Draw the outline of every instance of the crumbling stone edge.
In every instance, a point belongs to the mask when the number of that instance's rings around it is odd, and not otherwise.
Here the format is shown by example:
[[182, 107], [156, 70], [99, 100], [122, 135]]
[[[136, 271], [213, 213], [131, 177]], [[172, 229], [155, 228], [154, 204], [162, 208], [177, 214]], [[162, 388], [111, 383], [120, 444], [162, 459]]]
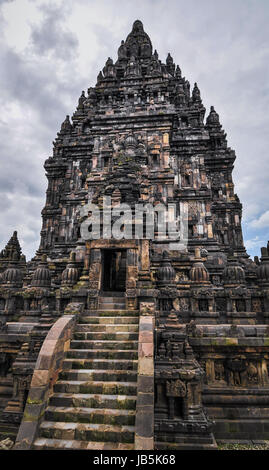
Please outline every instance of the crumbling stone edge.
[[150, 450], [154, 449], [154, 316], [150, 314], [142, 315], [140, 311], [139, 332], [138, 361], [137, 394], [135, 432], [135, 450]]
[[65, 352], [69, 349], [73, 331], [79, 315], [74, 313], [65, 315], [58, 319], [48, 332], [41, 349], [38, 357], [33, 375], [23, 416], [18, 433], [15, 445], [12, 450], [30, 450], [37, 435], [38, 429], [44, 415], [54, 385], [57, 380], [65, 356]]

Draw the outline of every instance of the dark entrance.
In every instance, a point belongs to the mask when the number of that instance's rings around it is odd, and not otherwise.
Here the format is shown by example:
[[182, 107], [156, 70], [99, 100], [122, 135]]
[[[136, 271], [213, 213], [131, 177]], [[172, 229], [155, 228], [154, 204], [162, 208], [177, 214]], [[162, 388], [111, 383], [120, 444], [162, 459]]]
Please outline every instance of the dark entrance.
[[126, 250], [112, 250], [108, 249], [103, 251], [103, 275], [102, 290], [106, 292], [107, 291], [113, 291], [124, 292], [126, 287]]

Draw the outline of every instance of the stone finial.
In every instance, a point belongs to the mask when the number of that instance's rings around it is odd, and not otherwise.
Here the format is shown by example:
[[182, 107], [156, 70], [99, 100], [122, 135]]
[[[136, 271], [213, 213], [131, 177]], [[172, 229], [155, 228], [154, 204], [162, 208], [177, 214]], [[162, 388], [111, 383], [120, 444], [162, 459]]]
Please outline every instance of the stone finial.
[[195, 81], [194, 87], [192, 93], [192, 98], [194, 102], [199, 101], [201, 101], [201, 96], [200, 91], [196, 82]]
[[171, 73], [169, 74], [174, 75], [175, 69], [175, 65], [172, 57], [169, 52], [166, 59], [166, 65], [168, 73]]
[[69, 134], [72, 130], [72, 125], [70, 121], [70, 116], [68, 115], [66, 115], [66, 117], [61, 126], [60, 134]]
[[261, 258], [265, 258], [268, 257], [268, 248], [266, 247], [262, 247], [261, 250]]
[[254, 262], [258, 267], [260, 263], [259, 258], [258, 256], [254, 256]]
[[206, 122], [206, 126], [209, 127], [220, 127], [219, 115], [215, 110], [213, 106], [211, 106], [209, 115], [208, 116]]
[[230, 251], [228, 256], [227, 263], [226, 267], [224, 268], [223, 275], [224, 283], [227, 285], [231, 284], [235, 284], [239, 285], [245, 283], [245, 272], [243, 268], [239, 263], [237, 259], [233, 254], [233, 251]]
[[262, 247], [261, 250], [261, 255], [260, 264], [257, 270], [257, 277], [260, 283], [268, 285], [269, 281], [269, 253], [268, 244], [267, 247]]
[[47, 258], [46, 254], [43, 254], [40, 262], [34, 273], [31, 283], [32, 286], [37, 287], [41, 287], [46, 288], [50, 287], [51, 283], [51, 278], [50, 271], [47, 264]]
[[193, 350], [188, 341], [186, 339], [184, 345], [184, 350], [186, 358], [189, 359], [194, 358], [194, 355]]
[[133, 148], [137, 147], [138, 143], [136, 138], [134, 134], [129, 134], [126, 138], [124, 144], [126, 149], [127, 148]]
[[105, 65], [103, 69], [103, 76], [106, 78], [110, 77], [114, 77], [115, 73], [115, 69], [112, 58], [108, 57], [108, 58]]
[[157, 51], [155, 48], [153, 56], [155, 60], [158, 60], [159, 58], [159, 56]]
[[169, 253], [165, 250], [164, 250], [162, 255], [162, 259], [160, 263], [160, 267], [158, 268], [157, 275], [158, 280], [162, 282], [169, 283], [174, 282], [175, 276], [176, 274], [171, 262], [169, 255]]
[[20, 257], [18, 253], [15, 251], [12, 255], [12, 259], [9, 261], [8, 268], [3, 272], [2, 277], [2, 284], [7, 287], [18, 288], [22, 287], [22, 274], [21, 270], [19, 266], [19, 261]]
[[86, 100], [85, 93], [85, 91], [82, 91], [81, 95], [78, 101], [78, 107], [79, 109], [83, 109], [85, 100]]
[[152, 55], [152, 45], [149, 36], [145, 33], [142, 22], [140, 20], [136, 20], [133, 24], [132, 31], [127, 37], [125, 43], [127, 57], [134, 55], [135, 57], [139, 57], [143, 59], [150, 58]]
[[208, 284], [209, 282], [209, 273], [202, 260], [201, 255], [201, 251], [199, 247], [195, 247], [194, 265], [193, 266], [190, 271], [190, 278], [193, 282], [197, 283]]
[[176, 78], [181, 78], [182, 74], [181, 70], [178, 64], [176, 67], [176, 71], [175, 72]]
[[100, 71], [97, 77], [97, 82], [98, 84], [101, 80], [102, 82], [103, 77], [104, 79], [102, 72], [103, 71]]
[[118, 50], [118, 59], [126, 59], [127, 57], [127, 51], [124, 40], [123, 41], [122, 39], [121, 44]]
[[71, 287], [75, 284], [77, 283], [79, 276], [79, 271], [77, 267], [76, 260], [76, 253], [71, 251], [70, 256], [70, 260], [66, 267], [66, 268], [62, 273], [62, 283], [61, 281], [62, 286], [67, 286]]
[[169, 65], [173, 64], [173, 59], [170, 53], [168, 53], [166, 60], [166, 64]]
[[175, 327], [176, 328], [182, 328], [182, 326], [180, 325], [178, 317], [175, 310], [173, 308], [168, 315], [165, 323], [166, 327], [171, 328]]
[[4, 259], [8, 260], [12, 260], [13, 258], [14, 253], [18, 254], [17, 255], [17, 259], [18, 259], [22, 256], [22, 252], [20, 244], [18, 239], [17, 232], [18, 231], [14, 231], [13, 234], [2, 252], [1, 258]]

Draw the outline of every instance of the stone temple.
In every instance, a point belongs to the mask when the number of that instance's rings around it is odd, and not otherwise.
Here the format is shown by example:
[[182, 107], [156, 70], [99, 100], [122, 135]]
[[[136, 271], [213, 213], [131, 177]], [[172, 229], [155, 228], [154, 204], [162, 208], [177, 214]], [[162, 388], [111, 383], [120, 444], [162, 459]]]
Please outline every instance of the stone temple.
[[[192, 89], [169, 53], [164, 64], [159, 58], [141, 22], [137, 20], [126, 40], [121, 42], [116, 62], [108, 58], [95, 86], [82, 93], [72, 119], [67, 116], [54, 142], [52, 155], [44, 162], [48, 183], [39, 250], [31, 261], [26, 263], [15, 231], [0, 256], [0, 437], [13, 439], [15, 449], [215, 449], [217, 440], [269, 440], [269, 246], [261, 248], [261, 257], [251, 260], [244, 247], [241, 224], [242, 206], [235, 192], [232, 176], [235, 154], [229, 147], [217, 113], [212, 105], [207, 117], [197, 83]], [[179, 217], [180, 208], [188, 205], [186, 249], [178, 250], [165, 233], [162, 238], [147, 238], [144, 215], [140, 220], [141, 237], [83, 237], [81, 231], [89, 203], [98, 206], [101, 216], [101, 227], [105, 216], [104, 197], [110, 197], [111, 208], [124, 203], [134, 211], [137, 204], [166, 205], [174, 203]]]

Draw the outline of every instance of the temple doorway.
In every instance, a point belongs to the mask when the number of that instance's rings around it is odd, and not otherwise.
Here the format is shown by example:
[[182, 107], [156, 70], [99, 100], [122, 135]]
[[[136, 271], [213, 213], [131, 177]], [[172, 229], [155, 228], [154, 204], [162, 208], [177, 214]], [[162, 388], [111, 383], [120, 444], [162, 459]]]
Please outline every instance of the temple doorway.
[[102, 291], [107, 292], [111, 291], [120, 292], [124, 292], [126, 288], [126, 250], [118, 250], [104, 249], [102, 252], [102, 265], [103, 269], [102, 280]]

